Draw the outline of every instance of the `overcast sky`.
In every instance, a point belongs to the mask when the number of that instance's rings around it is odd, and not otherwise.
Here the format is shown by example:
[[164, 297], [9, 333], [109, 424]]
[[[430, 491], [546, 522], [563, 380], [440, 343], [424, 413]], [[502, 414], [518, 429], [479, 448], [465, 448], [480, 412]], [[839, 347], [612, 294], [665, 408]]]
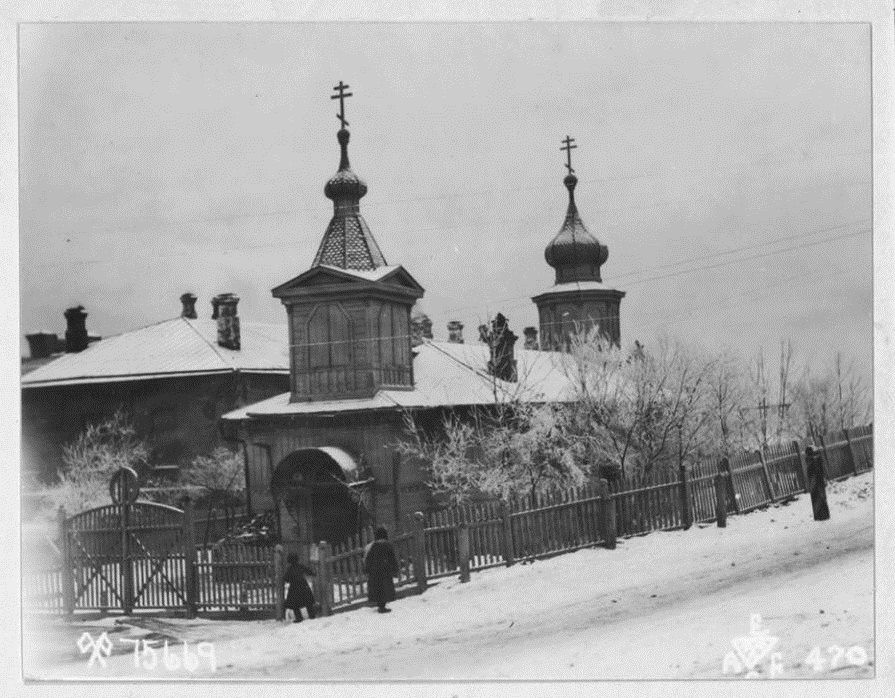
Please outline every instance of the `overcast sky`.
[[178, 315], [181, 292], [197, 293], [199, 312], [210, 316], [212, 294], [235, 291], [244, 321], [285, 322], [285, 311], [269, 290], [308, 269], [333, 209], [322, 188], [338, 165], [336, 104], [328, 98], [340, 78], [350, 85], [351, 163], [370, 188], [360, 207], [388, 262], [402, 264], [427, 290], [420, 304], [443, 338], [447, 320], [461, 319], [471, 340], [483, 318], [502, 310], [518, 333], [538, 320], [530, 298], [554, 283], [542, 250], [562, 225], [567, 199], [560, 141], [567, 133], [578, 140], [573, 163], [580, 181], [575, 197], [585, 224], [610, 251], [603, 282], [627, 292], [621, 307], [622, 342], [651, 341], [659, 332], [752, 356], [761, 347], [776, 357], [780, 338], [792, 338], [798, 358], [820, 364], [839, 350], [869, 372], [872, 346], [870, 29], [862, 24], [484, 24], [293, 24], [107, 24], [23, 25], [20, 32], [21, 329], [64, 332], [63, 308], [80, 303], [87, 307], [89, 330], [107, 336]]

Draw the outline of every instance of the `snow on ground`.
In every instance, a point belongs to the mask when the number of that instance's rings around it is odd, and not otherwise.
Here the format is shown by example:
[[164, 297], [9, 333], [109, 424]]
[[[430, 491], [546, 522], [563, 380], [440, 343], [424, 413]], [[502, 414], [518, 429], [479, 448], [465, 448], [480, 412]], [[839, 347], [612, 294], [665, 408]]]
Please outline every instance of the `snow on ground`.
[[[378, 615], [372, 607], [296, 624], [267, 621], [229, 621], [166, 619], [105, 619], [101, 622], [64, 624], [54, 620], [26, 637], [26, 676], [37, 678], [111, 677], [169, 678], [183, 676], [309, 680], [414, 679], [539, 679], [720, 678], [734, 639], [750, 636], [750, 618], [759, 613], [762, 627], [777, 643], [754, 669], [760, 676], [837, 678], [873, 675], [873, 485], [871, 473], [828, 486], [831, 521], [813, 522], [809, 497], [729, 520], [727, 529], [708, 526], [621, 540], [616, 550], [588, 549], [542, 561], [475, 573], [466, 585], [454, 579], [439, 580], [423, 594], [395, 601], [392, 614]], [[186, 642], [194, 652], [198, 642], [213, 642], [216, 668], [205, 658], [194, 672], [134, 666], [133, 644], [119, 641], [124, 637]], [[95, 638], [105, 629], [113, 639], [114, 655], [89, 667], [89, 652], [81, 655], [74, 643], [86, 629]], [[738, 669], [728, 656], [728, 671]]]

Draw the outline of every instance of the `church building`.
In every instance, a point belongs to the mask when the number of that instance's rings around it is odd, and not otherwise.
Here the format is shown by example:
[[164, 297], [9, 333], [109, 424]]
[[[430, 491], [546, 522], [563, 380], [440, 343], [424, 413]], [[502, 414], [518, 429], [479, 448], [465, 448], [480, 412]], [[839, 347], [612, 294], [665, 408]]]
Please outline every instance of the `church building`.
[[249, 510], [254, 512], [277, 510], [283, 543], [292, 548], [323, 540], [337, 543], [374, 521], [400, 530], [410, 514], [438, 506], [429, 489], [426, 464], [404, 459], [397, 445], [405, 438], [405, 418], [409, 411], [418, 424], [437, 425], [448, 410], [457, 413], [500, 400], [547, 402], [573, 400], [574, 390], [563, 367], [569, 358], [559, 350], [576, 323], [601, 323], [615, 342], [619, 342], [618, 308], [623, 293], [603, 286], [598, 271], [608, 252], [586, 229], [578, 216], [573, 195], [576, 180], [570, 166], [566, 180], [570, 201], [565, 223], [546, 251], [547, 260], [556, 270], [556, 285], [534, 298], [541, 316], [541, 348], [526, 340], [525, 348], [515, 348], [516, 337], [502, 314], [480, 329], [480, 342], [465, 343], [460, 323], [451, 323], [448, 342], [415, 337], [411, 320], [412, 308], [425, 291], [406, 268], [387, 262], [359, 208], [368, 187], [350, 166], [348, 150], [350, 136], [344, 114], [348, 86], [340, 82], [332, 99], [340, 99], [339, 167], [323, 188], [325, 196], [333, 201], [333, 213], [310, 269], [272, 290], [285, 307], [288, 323], [290, 391], [228, 413], [220, 420], [223, 435], [241, 448], [245, 459]]
[[559, 350], [568, 348], [570, 336], [577, 331], [586, 331], [595, 326], [615, 345], [620, 346], [620, 302], [626, 293], [607, 287], [602, 281], [599, 268], [608, 260], [608, 248], [600, 243], [586, 228], [577, 211], [574, 194], [578, 180], [571, 165], [571, 150], [577, 147], [568, 135], [565, 140], [568, 173], [563, 180], [569, 195], [568, 209], [561, 229], [545, 249], [545, 259], [555, 270], [555, 285], [531, 299], [538, 306], [541, 348]]

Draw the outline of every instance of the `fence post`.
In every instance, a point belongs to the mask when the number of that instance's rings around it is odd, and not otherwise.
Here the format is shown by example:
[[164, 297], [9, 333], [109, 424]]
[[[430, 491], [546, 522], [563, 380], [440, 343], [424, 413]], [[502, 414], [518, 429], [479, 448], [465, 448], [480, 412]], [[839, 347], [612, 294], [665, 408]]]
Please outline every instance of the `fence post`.
[[413, 561], [414, 573], [418, 591], [419, 593], [423, 593], [427, 587], [427, 581], [426, 562], [427, 560], [425, 538], [425, 515], [421, 512], [415, 512], [412, 519], [413, 531]]
[[502, 553], [506, 566], [510, 566], [514, 564], [515, 558], [515, 553], [512, 532], [512, 523], [506, 502], [500, 501], [500, 512], [502, 527]]
[[196, 552], [194, 518], [194, 508], [192, 500], [187, 496], [182, 500], [183, 512], [183, 528], [182, 537], [185, 568], [185, 601], [187, 617], [192, 619], [196, 616], [198, 607], [196, 573]]
[[859, 459], [856, 457], [855, 448], [848, 433], [848, 429], [844, 429], [843, 434], [846, 440], [848, 456], [850, 458], [853, 474], [858, 475], [860, 471], [858, 467]]
[[61, 578], [63, 597], [63, 611], [68, 617], [73, 614], [75, 602], [74, 595], [74, 582], [70, 547], [66, 523], [66, 513], [64, 507], [60, 506], [57, 512], [58, 526], [60, 538], [60, 549], [62, 560]]
[[739, 514], [740, 512], [739, 502], [736, 496], [736, 491], [729, 459], [727, 456], [722, 457], [719, 467], [726, 475], [728, 503], [732, 505], [734, 514]]
[[126, 485], [123, 489], [122, 499], [119, 506], [120, 518], [121, 561], [122, 587], [122, 610], [125, 615], [131, 615], [133, 611], [134, 599], [134, 586], [133, 563], [130, 553], [130, 502]]
[[806, 446], [806, 457], [808, 464], [808, 474], [811, 497], [812, 508], [814, 520], [820, 521], [829, 519], [830, 515], [826, 497], [824, 465], [819, 452], [811, 446]]
[[607, 549], [616, 549], [616, 505], [614, 496], [610, 493], [607, 479], [600, 479], [598, 486], [600, 501], [600, 518], [599, 522], [600, 534], [604, 544]]
[[810, 491], [807, 472], [807, 464], [805, 454], [798, 439], [792, 442], [794, 448], [798, 454], [800, 463], [800, 469], [799, 471], [801, 483], [805, 493], [809, 493]]
[[325, 541], [321, 541], [317, 547], [318, 551], [317, 574], [320, 586], [320, 597], [319, 601], [321, 608], [321, 616], [327, 616], [332, 615], [333, 596], [331, 566], [331, 545]]
[[683, 528], [688, 530], [692, 525], [692, 513], [690, 507], [689, 486], [687, 468], [685, 464], [681, 463], [679, 467], [679, 487], [682, 515]]
[[457, 537], [460, 573], [460, 582], [470, 582], [470, 537], [469, 524], [464, 521], [459, 524], [457, 528]]
[[727, 484], [724, 478], [728, 476], [719, 465], [719, 471], [714, 478], [716, 507], [716, 516], [717, 526], [722, 528], [727, 526]]
[[[824, 477], [829, 479], [830, 475], [827, 471], [830, 467], [830, 463], [828, 450], [826, 445], [825, 440], [823, 435], [819, 435], [818, 439], [819, 439], [822, 452], [822, 457], [824, 472]], [[833, 475], [833, 479], [839, 476], [838, 472], [837, 474]]]
[[248, 593], [244, 581], [239, 581], [239, 612], [245, 617], [248, 613]]
[[759, 457], [762, 468], [762, 475], [766, 490], [769, 502], [773, 503], [775, 501], [775, 497], [768, 467], [763, 453], [761, 449], [757, 449], [756, 453]]
[[275, 616], [276, 620], [284, 620], [284, 605], [285, 601], [284, 594], [284, 583], [283, 579], [285, 571], [284, 560], [284, 552], [282, 544], [277, 544], [274, 549], [274, 581], [275, 603]]

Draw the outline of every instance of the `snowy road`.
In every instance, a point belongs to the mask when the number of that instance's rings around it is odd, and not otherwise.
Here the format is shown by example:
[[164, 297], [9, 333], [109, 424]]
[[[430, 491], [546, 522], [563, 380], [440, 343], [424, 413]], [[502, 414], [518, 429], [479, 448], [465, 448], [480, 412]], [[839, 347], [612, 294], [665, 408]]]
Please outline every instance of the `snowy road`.
[[[588, 679], [720, 677], [733, 639], [750, 636], [750, 617], [760, 613], [763, 628], [777, 643], [755, 668], [762, 676], [835, 678], [873, 675], [873, 520], [872, 475], [866, 475], [830, 486], [831, 521], [813, 522], [807, 499], [729, 520], [728, 528], [704, 527], [623, 540], [616, 551], [592, 549], [526, 565], [474, 573], [469, 584], [445, 579], [424, 594], [397, 601], [386, 617], [367, 609], [295, 625], [272, 622], [165, 621], [166, 634], [191, 642], [213, 641], [215, 649], [215, 678], [344, 679]], [[66, 661], [40, 671], [43, 676], [130, 676], [172, 678], [172, 672], [136, 668], [129, 653], [110, 657], [105, 667], [90, 666], [73, 652]], [[203, 664], [196, 673], [212, 674]], [[737, 670], [738, 656], [727, 668]]]

